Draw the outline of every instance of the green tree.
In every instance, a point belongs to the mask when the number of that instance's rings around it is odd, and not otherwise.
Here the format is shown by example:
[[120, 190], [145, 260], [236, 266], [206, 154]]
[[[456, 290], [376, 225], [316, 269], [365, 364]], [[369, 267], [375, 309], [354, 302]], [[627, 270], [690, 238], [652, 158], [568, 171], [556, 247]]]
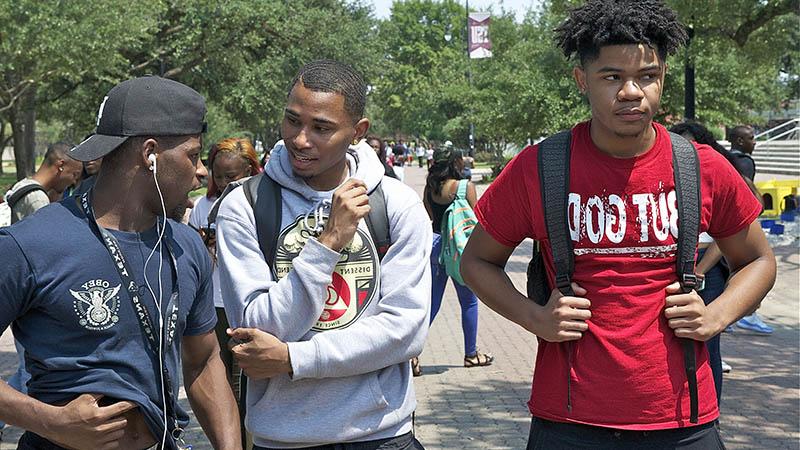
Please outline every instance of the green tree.
[[380, 71], [374, 83], [374, 89], [370, 100], [378, 111], [377, 117], [383, 128], [380, 132], [397, 137], [410, 135], [438, 140], [451, 139], [465, 143], [467, 131], [463, 124], [468, 92], [466, 76], [466, 45], [463, 33], [466, 16], [464, 8], [456, 2], [437, 2], [429, 0], [412, 0], [393, 3], [391, 17], [380, 24], [380, 38], [385, 56], [379, 63]]
[[120, 14], [119, 3], [112, 0], [77, 0], [66, 2], [45, 2], [30, 0], [0, 2], [0, 23], [4, 24], [0, 38], [0, 120], [9, 123], [12, 130], [18, 179], [31, 174], [34, 169], [34, 142], [37, 113], [49, 100], [51, 84], [69, 84], [83, 78], [87, 72], [101, 68], [105, 71], [121, 70], [126, 61], [118, 56], [116, 51], [119, 46], [134, 45], [150, 32], [149, 19], [160, 10], [160, 3], [152, 0], [139, 1], [127, 5], [125, 14]]
[[232, 0], [225, 2], [208, 2], [204, 0], [164, 0], [160, 13], [152, 15], [149, 26], [152, 31], [146, 38], [119, 48], [118, 57], [126, 61], [127, 70], [111, 73], [100, 68], [91, 69], [83, 79], [71, 86], [68, 95], [62, 95], [50, 111], [56, 116], [72, 116], [75, 128], [85, 135], [91, 128], [94, 112], [85, 105], [94, 108], [98, 101], [114, 84], [129, 77], [156, 74], [183, 82], [202, 93], [215, 105], [217, 117], [225, 117], [230, 128], [215, 127], [218, 136], [248, 130], [269, 144], [278, 138], [278, 127], [289, 82], [299, 68], [311, 59], [332, 58], [348, 62], [368, 75], [374, 72], [373, 61], [377, 61], [379, 53], [375, 49], [376, 20], [370, 17], [371, 10], [364, 5], [337, 0], [321, 0], [302, 2], [287, 2], [279, 0]]

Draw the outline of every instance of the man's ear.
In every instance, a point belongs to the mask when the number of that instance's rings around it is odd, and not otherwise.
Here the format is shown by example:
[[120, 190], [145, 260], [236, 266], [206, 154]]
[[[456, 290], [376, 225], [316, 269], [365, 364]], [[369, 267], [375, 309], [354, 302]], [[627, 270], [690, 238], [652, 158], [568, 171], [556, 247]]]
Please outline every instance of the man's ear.
[[366, 118], [362, 118], [355, 124], [354, 129], [355, 129], [354, 140], [360, 140], [365, 138], [369, 129], [370, 125], [370, 121]]
[[147, 138], [149, 139], [143, 140], [138, 151], [140, 157], [141, 163], [145, 168], [150, 167], [151, 164], [148, 158], [150, 154], [157, 154], [158, 144], [156, 140], [152, 138]]
[[575, 80], [577, 86], [581, 94], [586, 94], [588, 88], [586, 80], [586, 74], [584, 70], [579, 66], [575, 66], [573, 70], [573, 76]]

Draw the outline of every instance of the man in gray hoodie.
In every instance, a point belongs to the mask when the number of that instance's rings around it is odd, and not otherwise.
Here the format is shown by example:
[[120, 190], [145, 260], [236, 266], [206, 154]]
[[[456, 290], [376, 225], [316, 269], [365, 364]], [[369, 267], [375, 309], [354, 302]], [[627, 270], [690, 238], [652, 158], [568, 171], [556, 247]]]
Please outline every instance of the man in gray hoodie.
[[[363, 117], [367, 86], [359, 74], [341, 62], [313, 61], [301, 69], [291, 85], [281, 129], [284, 140], [275, 145], [264, 174], [281, 187], [281, 218], [274, 261], [270, 267], [259, 247], [254, 214], [242, 188], [234, 190], [223, 200], [216, 220], [222, 296], [232, 328], [229, 334], [240, 343], [231, 350], [250, 380], [248, 385], [246, 427], [253, 435], [256, 448], [322, 448], [343, 443], [350, 449], [422, 449], [412, 434], [411, 416], [416, 406], [409, 359], [421, 353], [427, 333], [430, 289], [429, 251], [432, 238], [428, 218], [420, 200], [411, 188], [384, 175], [383, 166], [363, 139], [369, 129], [369, 120]], [[384, 194], [391, 244], [382, 259], [364, 220], [370, 210], [369, 195], [380, 184]]]

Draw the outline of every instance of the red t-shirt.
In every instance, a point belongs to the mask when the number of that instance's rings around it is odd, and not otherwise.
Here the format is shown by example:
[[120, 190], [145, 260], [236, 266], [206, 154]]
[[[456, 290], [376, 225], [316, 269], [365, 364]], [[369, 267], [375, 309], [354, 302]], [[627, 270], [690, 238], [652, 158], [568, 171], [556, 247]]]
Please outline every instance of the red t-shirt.
[[[592, 302], [589, 328], [580, 340], [573, 342], [570, 376], [572, 411], [567, 410], [568, 343], [549, 343], [540, 339], [529, 407], [532, 415], [550, 420], [634, 430], [655, 430], [689, 426], [690, 404], [681, 345], [664, 318], [665, 288], [677, 280], [675, 269], [677, 219], [670, 138], [664, 126], [654, 124], [658, 136], [652, 148], [640, 156], [621, 160], [601, 152], [591, 141], [589, 122], [578, 124], [572, 133], [568, 214], [575, 259], [573, 280], [589, 292], [586, 296]], [[553, 281], [553, 269], [542, 208], [537, 163], [538, 146], [527, 148], [511, 161], [478, 202], [474, 211], [483, 228], [500, 244], [515, 248], [525, 237], [542, 241], [548, 274]], [[702, 205], [700, 230], [722, 239], [743, 230], [760, 215], [760, 204], [728, 161], [707, 145], [696, 145], [700, 162]], [[705, 346], [699, 341], [696, 345], [700, 424], [715, 420], [719, 416], [712, 375]]]

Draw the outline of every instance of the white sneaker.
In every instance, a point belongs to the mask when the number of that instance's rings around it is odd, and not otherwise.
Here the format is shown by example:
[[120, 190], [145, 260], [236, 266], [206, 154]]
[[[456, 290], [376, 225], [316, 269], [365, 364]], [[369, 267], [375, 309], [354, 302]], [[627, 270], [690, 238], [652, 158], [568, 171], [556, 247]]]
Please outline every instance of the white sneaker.
[[732, 371], [732, 367], [723, 360], [721, 362], [722, 372], [725, 373], [729, 373]]

